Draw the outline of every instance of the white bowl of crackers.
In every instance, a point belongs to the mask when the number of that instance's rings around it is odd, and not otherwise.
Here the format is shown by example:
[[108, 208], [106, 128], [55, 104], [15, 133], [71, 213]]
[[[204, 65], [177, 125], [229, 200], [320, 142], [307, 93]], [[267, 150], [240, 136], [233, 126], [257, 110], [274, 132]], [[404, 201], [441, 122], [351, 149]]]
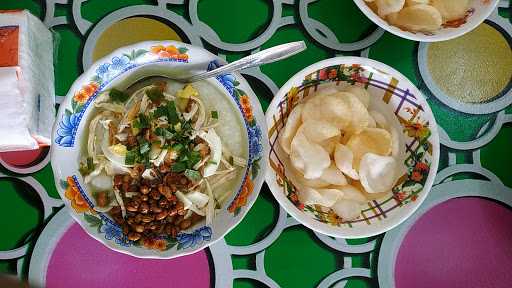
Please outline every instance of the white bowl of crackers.
[[338, 57], [319, 62], [304, 69], [295, 75], [282, 87], [274, 98], [266, 113], [269, 141], [271, 148], [266, 180], [274, 196], [285, 210], [302, 224], [318, 232], [335, 237], [348, 238], [368, 237], [388, 231], [409, 217], [425, 199], [434, 181], [439, 159], [439, 138], [434, 117], [422, 94], [407, 78], [389, 66], [369, 59], [356, 57]]
[[500, 0], [354, 0], [359, 9], [370, 19], [380, 27], [400, 37], [416, 41], [429, 42], [443, 41], [458, 37], [472, 30], [482, 23], [492, 12], [496, 7]]

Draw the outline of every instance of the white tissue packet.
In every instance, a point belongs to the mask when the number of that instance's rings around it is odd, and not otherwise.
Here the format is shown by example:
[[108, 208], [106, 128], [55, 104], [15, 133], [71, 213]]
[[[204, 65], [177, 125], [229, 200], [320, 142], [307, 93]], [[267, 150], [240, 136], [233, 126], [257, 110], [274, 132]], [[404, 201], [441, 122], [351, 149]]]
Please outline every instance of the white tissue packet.
[[0, 152], [38, 149], [41, 146], [51, 145], [51, 132], [55, 114], [54, 75], [53, 62], [53, 41], [51, 32], [38, 18], [26, 11], [0, 11]]

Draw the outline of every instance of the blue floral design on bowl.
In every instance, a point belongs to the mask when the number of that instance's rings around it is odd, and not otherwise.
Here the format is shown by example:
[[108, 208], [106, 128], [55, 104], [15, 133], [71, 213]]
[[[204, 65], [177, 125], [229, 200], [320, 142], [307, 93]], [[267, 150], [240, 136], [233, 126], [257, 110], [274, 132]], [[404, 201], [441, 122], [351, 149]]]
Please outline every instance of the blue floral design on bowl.
[[261, 143], [262, 133], [260, 127], [257, 125], [253, 126], [248, 127], [249, 140], [249, 153], [252, 159], [258, 158], [262, 154], [263, 148], [262, 144]]
[[177, 250], [191, 248], [196, 246], [204, 242], [205, 241], [210, 241], [212, 236], [212, 229], [208, 226], [204, 226], [198, 229], [197, 229], [191, 233], [182, 233], [178, 234], [176, 238], [178, 242], [178, 245]]
[[104, 221], [103, 225], [100, 226], [99, 231], [101, 233], [105, 233], [105, 239], [110, 240], [114, 239], [116, 244], [118, 244], [122, 246], [127, 247], [131, 246], [131, 241], [128, 240], [126, 235], [123, 234], [121, 228], [117, 225], [113, 225], [108, 221]]
[[110, 69], [114, 70], [119, 71], [123, 69], [129, 65], [130, 60], [127, 56], [123, 55], [124, 56], [118, 57], [116, 56], [112, 58], [112, 64], [110, 65]]
[[98, 77], [103, 78], [106, 73], [108, 73], [109, 69], [109, 67], [112, 65], [109, 63], [104, 63], [100, 65], [95, 71], [98, 76]]
[[76, 114], [65, 113], [62, 118], [60, 122], [57, 131], [57, 136], [55, 139], [55, 143], [63, 147], [72, 147], [74, 143], [74, 136], [78, 128], [79, 122], [80, 117]]
[[[235, 90], [235, 87], [239, 84], [235, 77], [231, 74], [223, 74], [216, 77], [216, 78], [228, 91], [231, 95], [236, 95], [234, 94]], [[218, 68], [224, 66], [224, 65], [217, 60], [213, 60], [208, 64], [207, 71], [210, 71]]]

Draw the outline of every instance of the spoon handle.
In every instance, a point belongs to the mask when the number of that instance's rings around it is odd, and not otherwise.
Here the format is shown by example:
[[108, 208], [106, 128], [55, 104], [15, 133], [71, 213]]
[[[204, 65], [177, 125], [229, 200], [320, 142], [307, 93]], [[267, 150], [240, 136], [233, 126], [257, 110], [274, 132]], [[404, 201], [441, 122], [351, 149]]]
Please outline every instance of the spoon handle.
[[187, 79], [182, 79], [188, 82], [195, 82], [219, 75], [228, 73], [260, 65], [270, 63], [287, 58], [300, 52], [306, 49], [306, 44], [302, 41], [297, 41], [272, 47], [261, 51], [225, 65], [216, 69], [207, 72], [192, 76]]

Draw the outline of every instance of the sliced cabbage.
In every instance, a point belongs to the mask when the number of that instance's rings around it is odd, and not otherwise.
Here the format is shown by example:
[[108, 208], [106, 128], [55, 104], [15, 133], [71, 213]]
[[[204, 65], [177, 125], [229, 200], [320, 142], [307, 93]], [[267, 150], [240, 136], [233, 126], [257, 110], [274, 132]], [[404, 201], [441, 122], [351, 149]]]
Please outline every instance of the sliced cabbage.
[[[222, 146], [223, 152], [223, 160], [232, 158], [231, 159], [233, 160], [233, 165], [235, 165], [241, 167], [246, 167], [247, 165], [247, 159], [234, 155], [233, 154], [225, 144], [224, 142]], [[226, 166], [232, 167], [232, 165], [228, 163], [227, 164], [229, 164]]]
[[161, 154], [162, 150], [160, 147], [160, 145], [156, 143], [154, 143], [151, 145], [151, 149], [149, 153], [150, 160], [154, 160], [155, 159]]
[[[210, 156], [207, 156], [193, 166], [194, 171], [195, 170], [199, 170], [200, 166], [201, 167], [209, 161], [210, 161]], [[217, 175], [219, 171], [217, 169], [216, 173]]]
[[118, 190], [117, 189], [113, 189], [116, 200], [121, 208], [122, 216], [124, 219], [126, 216], [126, 209], [124, 203], [120, 194]]
[[87, 146], [87, 151], [88, 155], [93, 158], [93, 161], [95, 164], [98, 163], [97, 157], [97, 153], [96, 148], [97, 150], [96, 137], [96, 129], [98, 125], [100, 120], [103, 118], [103, 114], [98, 114], [90, 121], [89, 126], [89, 132]]
[[193, 117], [197, 112], [199, 109], [199, 105], [195, 103], [191, 105], [191, 111], [189, 112], [184, 112], [183, 114], [183, 118], [187, 121], [193, 118]]
[[120, 165], [114, 162], [108, 161], [103, 161], [105, 162], [104, 167], [107, 174], [107, 175], [111, 176], [120, 175], [130, 174], [131, 172], [130, 168], [123, 166]]
[[206, 211], [206, 217], [205, 222], [206, 220], [206, 225], [210, 225], [213, 221], [213, 219], [215, 216], [215, 201], [212, 189], [208, 181], [206, 180], [205, 179], [207, 193], [208, 193], [209, 200], [207, 204]]
[[188, 210], [188, 209], [192, 211], [201, 216], [205, 216], [206, 215], [204, 211], [198, 208], [185, 194], [180, 191], [176, 191], [176, 193], [175, 194], [179, 201], [181, 201], [184, 205], [184, 209]]
[[97, 108], [99, 108], [103, 109], [117, 113], [123, 113], [124, 111], [124, 106], [119, 104], [113, 103], [99, 103], [95, 102], [94, 106]]
[[199, 208], [203, 208], [208, 202], [210, 198], [209, 197], [209, 196], [199, 191], [195, 190], [196, 191], [192, 191], [186, 194], [187, 198], [195, 205]]
[[162, 149], [160, 153], [155, 159], [151, 159], [150, 162], [151, 163], [152, 163], [156, 166], [160, 166], [161, 164], [164, 160], [167, 155], [167, 154], [169, 150], [165, 149]]
[[227, 190], [222, 190], [220, 191], [216, 190], [218, 187], [226, 182], [231, 180], [235, 178], [237, 174], [235, 173], [225, 173], [227, 174], [220, 175], [216, 175], [209, 178], [209, 183], [211, 183], [211, 186], [212, 190], [215, 190], [215, 195], [218, 202], [223, 202], [226, 198], [227, 196], [231, 195], [231, 191]]
[[94, 170], [90, 173], [84, 177], [85, 184], [86, 183], [90, 183], [94, 178], [95, 177], [99, 175], [103, 171], [104, 167], [104, 163], [102, 161], [98, 161], [100, 162], [96, 165]]
[[222, 143], [220, 138], [217, 134], [214, 129], [209, 129], [208, 132], [199, 131], [198, 136], [207, 142], [210, 148], [210, 152], [211, 160], [204, 167], [203, 173], [203, 177], [208, 177], [214, 174], [217, 170], [222, 158]]
[[145, 113], [150, 103], [150, 100], [146, 94], [144, 94], [141, 101], [140, 109], [140, 113]]
[[198, 117], [195, 123], [194, 124], [194, 128], [195, 130], [199, 130], [204, 124], [206, 120], [206, 111], [205, 107], [203, 103], [199, 98], [194, 96], [190, 96], [190, 99], [194, 100], [198, 105], [198, 109], [197, 114], [198, 112]]
[[133, 96], [129, 98], [125, 106], [125, 113], [123, 118], [121, 119], [120, 124], [118, 128], [118, 132], [120, 132], [132, 122], [139, 113], [140, 111], [142, 99], [145, 94], [145, 88], [141, 88], [133, 94]]

